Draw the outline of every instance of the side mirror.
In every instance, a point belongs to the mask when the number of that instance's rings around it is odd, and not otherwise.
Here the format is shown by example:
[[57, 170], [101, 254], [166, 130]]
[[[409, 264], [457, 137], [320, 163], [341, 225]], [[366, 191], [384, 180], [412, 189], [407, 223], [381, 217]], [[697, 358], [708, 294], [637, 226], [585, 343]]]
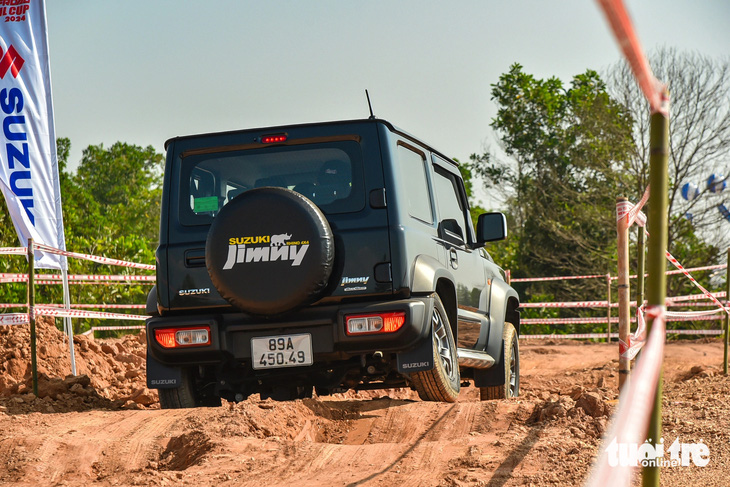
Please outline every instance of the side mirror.
[[439, 239], [440, 238], [452, 244], [460, 246], [464, 246], [465, 242], [462, 230], [456, 219], [445, 219], [439, 223], [438, 228]]
[[505, 217], [502, 213], [496, 212], [494, 213], [486, 213], [479, 215], [477, 223], [476, 234], [477, 232], [477, 241], [481, 246], [488, 242], [502, 240], [507, 237], [507, 226]]

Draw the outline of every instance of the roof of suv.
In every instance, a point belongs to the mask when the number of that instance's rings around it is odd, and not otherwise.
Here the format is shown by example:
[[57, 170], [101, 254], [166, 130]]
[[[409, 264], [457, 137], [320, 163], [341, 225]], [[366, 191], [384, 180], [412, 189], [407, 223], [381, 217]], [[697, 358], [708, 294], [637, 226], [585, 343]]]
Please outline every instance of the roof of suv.
[[252, 130], [259, 131], [272, 131], [270, 132], [280, 131], [287, 128], [292, 128], [322, 126], [356, 123], [379, 123], [385, 125], [389, 130], [402, 136], [427, 148], [432, 152], [436, 153], [446, 160], [453, 163], [458, 167], [458, 163], [422, 140], [401, 129], [384, 119], [370, 118], [368, 119], [359, 119], [335, 121], [305, 123], [288, 125], [284, 125], [235, 130], [188, 135], [172, 137], [166, 141], [164, 146], [166, 150], [169, 144], [177, 140], [186, 140], [194, 138], [209, 136], [226, 135]]

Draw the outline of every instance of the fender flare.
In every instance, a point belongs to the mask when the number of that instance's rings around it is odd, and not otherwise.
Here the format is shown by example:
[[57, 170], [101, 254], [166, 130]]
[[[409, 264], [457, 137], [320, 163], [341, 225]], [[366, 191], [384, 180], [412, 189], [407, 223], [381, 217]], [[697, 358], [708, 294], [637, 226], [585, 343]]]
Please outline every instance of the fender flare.
[[436, 259], [428, 255], [420, 254], [414, 261], [411, 271], [411, 293], [417, 295], [429, 295], [433, 293], [438, 293], [441, 298], [447, 313], [455, 341], [458, 341], [457, 297], [455, 285], [456, 280], [451, 272], [440, 262]]
[[436, 292], [437, 284], [440, 279], [444, 278], [452, 283], [456, 281], [451, 273], [443, 264], [436, 259], [428, 255], [421, 254], [415, 258], [411, 272], [411, 279], [410, 288], [412, 293], [417, 294], [428, 294]]

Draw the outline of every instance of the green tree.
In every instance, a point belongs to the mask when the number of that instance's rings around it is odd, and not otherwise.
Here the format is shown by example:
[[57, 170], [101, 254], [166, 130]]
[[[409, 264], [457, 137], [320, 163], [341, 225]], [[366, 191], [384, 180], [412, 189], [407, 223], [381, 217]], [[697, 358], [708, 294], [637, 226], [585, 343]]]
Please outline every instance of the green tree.
[[[70, 177], [62, 191], [67, 248], [80, 252], [154, 265], [154, 253], [158, 237], [161, 193], [162, 155], [156, 153], [152, 146], [144, 147], [118, 142], [107, 149], [101, 144], [89, 146], [84, 151], [76, 174]], [[73, 288], [72, 302], [100, 304], [144, 304], [149, 285], [119, 285], [102, 286], [79, 285]], [[69, 263], [70, 272], [81, 274], [139, 274], [135, 270], [99, 264], [87, 261], [74, 260]], [[96, 320], [88, 320], [82, 323], [93, 325], [101, 324]]]
[[[85, 149], [76, 175], [67, 171], [70, 143], [69, 139], [57, 139], [59, 173], [67, 250], [150, 264], [155, 262], [154, 253], [158, 236], [161, 190], [162, 156], [151, 147], [144, 148], [119, 142], [106, 150], [103, 145], [91, 146]], [[71, 302], [97, 304], [144, 304], [150, 286], [115, 284], [111, 285], [71, 285]], [[77, 259], [69, 259], [69, 274], [140, 274], [136, 270], [99, 264]], [[18, 246], [18, 240], [3, 199], [0, 208], [0, 246]], [[26, 303], [26, 285], [0, 285], [0, 303]], [[23, 257], [3, 256], [0, 260], [0, 272], [27, 273], [27, 263]], [[62, 303], [62, 291], [60, 286], [39, 286], [37, 294], [38, 303]], [[77, 332], [100, 323], [99, 320], [73, 320]]]
[[80, 218], [89, 217], [83, 222], [88, 225], [87, 230], [94, 233], [102, 232], [111, 233], [113, 238], [134, 235], [156, 240], [159, 227], [159, 203], [161, 192], [162, 155], [156, 153], [153, 147], [149, 146], [145, 148], [118, 142], [106, 149], [102, 145], [90, 146], [83, 151], [82, 160], [73, 179], [74, 186], [83, 189], [73, 195], [78, 198], [70, 204], [75, 204], [79, 210], [84, 210], [85, 214]]
[[[503, 193], [516, 244], [513, 276], [546, 276], [604, 274], [615, 256], [615, 199], [633, 186], [627, 169], [628, 153], [631, 147], [631, 118], [625, 108], [610, 97], [603, 82], [594, 70], [574, 77], [568, 88], [556, 77], [543, 80], [526, 73], [519, 64], [515, 64], [492, 87], [492, 98], [499, 108], [491, 124], [498, 134], [505, 157], [498, 157], [490, 153], [472, 155], [471, 161], [489, 189]], [[547, 293], [557, 300], [573, 299], [577, 296], [593, 296], [603, 288], [595, 279], [542, 285], [533, 291], [530, 286], [521, 290], [528, 298], [531, 292]]]

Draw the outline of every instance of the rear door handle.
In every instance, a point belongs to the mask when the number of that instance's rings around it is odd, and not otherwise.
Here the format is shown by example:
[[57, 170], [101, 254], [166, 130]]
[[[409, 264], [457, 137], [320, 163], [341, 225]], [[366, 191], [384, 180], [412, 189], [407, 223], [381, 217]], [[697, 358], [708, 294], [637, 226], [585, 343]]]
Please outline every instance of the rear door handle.
[[185, 263], [186, 267], [205, 267], [205, 249], [194, 249], [192, 250], [187, 250], [185, 253]]

